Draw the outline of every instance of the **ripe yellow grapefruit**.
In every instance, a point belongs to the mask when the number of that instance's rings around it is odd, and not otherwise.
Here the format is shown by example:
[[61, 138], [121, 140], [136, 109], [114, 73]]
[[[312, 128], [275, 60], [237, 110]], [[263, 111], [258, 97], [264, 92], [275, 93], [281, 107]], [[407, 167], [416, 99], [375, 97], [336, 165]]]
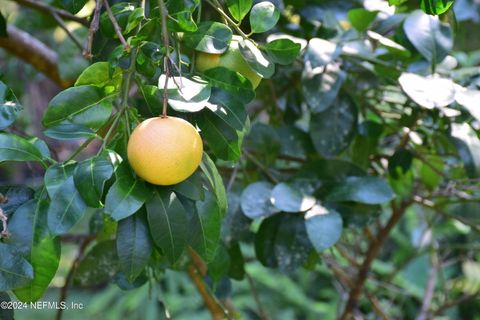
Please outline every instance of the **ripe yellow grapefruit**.
[[243, 38], [237, 36], [233, 36], [228, 49], [222, 54], [213, 54], [201, 52], [197, 52], [196, 57], [196, 67], [198, 71], [202, 72], [215, 67], [224, 67], [241, 74], [250, 81], [254, 89], [258, 86], [262, 78], [262, 77], [253, 70], [244, 59], [241, 54], [239, 48], [239, 40]]
[[158, 185], [171, 185], [176, 184], [188, 178], [197, 168], [201, 162], [203, 151], [203, 144], [200, 136], [196, 129], [188, 122], [180, 118], [174, 117], [154, 117], [146, 120], [139, 124], [132, 133], [128, 142], [127, 152], [130, 164], [136, 174], [148, 182]]

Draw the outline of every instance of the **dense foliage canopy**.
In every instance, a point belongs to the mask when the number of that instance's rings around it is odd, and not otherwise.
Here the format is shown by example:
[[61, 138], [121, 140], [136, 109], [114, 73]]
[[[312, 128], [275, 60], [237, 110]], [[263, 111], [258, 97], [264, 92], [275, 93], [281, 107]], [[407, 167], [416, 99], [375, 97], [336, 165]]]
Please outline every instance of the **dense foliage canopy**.
[[[480, 255], [478, 249], [480, 226], [480, 69], [479, 33], [480, 4], [473, 0], [366, 0], [362, 1], [298, 0], [150, 0], [123, 2], [112, 0], [2, 0], [0, 25], [0, 112], [0, 301], [32, 302], [48, 298], [48, 288], [61, 286], [59, 301], [66, 300], [69, 287], [96, 291], [88, 315], [116, 319], [202, 318], [287, 319], [480, 319]], [[157, 186], [140, 179], [129, 166], [126, 147], [130, 134], [143, 119], [165, 115], [183, 118], [198, 128], [205, 147], [200, 168], [184, 182], [169, 186]], [[12, 308], [0, 308], [0, 319], [13, 319]]]

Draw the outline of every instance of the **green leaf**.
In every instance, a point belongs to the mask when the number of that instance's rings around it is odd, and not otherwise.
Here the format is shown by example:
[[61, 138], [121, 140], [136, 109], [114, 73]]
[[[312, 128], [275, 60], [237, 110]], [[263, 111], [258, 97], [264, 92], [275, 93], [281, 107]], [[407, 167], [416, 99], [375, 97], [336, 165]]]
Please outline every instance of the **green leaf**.
[[45, 141], [37, 137], [34, 137], [29, 139], [29, 142], [33, 144], [37, 150], [41, 153], [43, 158], [51, 160], [52, 162], [54, 161], [51, 157], [50, 149], [49, 148]]
[[462, 106], [478, 121], [480, 121], [480, 109], [478, 106], [478, 101], [480, 101], [480, 90], [475, 90], [462, 88], [457, 90], [456, 89], [455, 97], [455, 101]]
[[33, 277], [33, 269], [29, 262], [22, 257], [13, 251], [11, 247], [5, 244], [0, 243], [0, 256], [2, 257], [0, 260], [0, 291], [4, 291], [14, 289], [23, 286], [30, 281]]
[[305, 213], [305, 220], [306, 230], [309, 238], [316, 250], [319, 252], [323, 251], [333, 246], [341, 237], [343, 226], [343, 222], [341, 216], [336, 211], [317, 204], [310, 210]]
[[201, 175], [197, 171], [193, 174], [187, 179], [173, 186], [172, 185], [172, 190], [176, 193], [186, 197], [192, 200], [204, 200], [205, 196], [205, 192], [203, 186]]
[[254, 33], [262, 33], [267, 31], [271, 29], [275, 26], [278, 21], [280, 17], [280, 13], [273, 3], [268, 1], [264, 1], [254, 5], [251, 10], [250, 15], [250, 19], [251, 31]]
[[115, 220], [120, 220], [130, 216], [140, 209], [147, 199], [149, 192], [145, 184], [142, 180], [136, 179], [132, 176], [130, 167], [126, 164], [122, 164], [117, 170], [116, 175], [116, 180], [107, 193], [105, 203], [105, 213], [111, 216]]
[[87, 205], [91, 207], [98, 208], [103, 206], [102, 202], [101, 202], [106, 181], [112, 176], [114, 168], [107, 153], [90, 158], [79, 163], [75, 170], [74, 177], [75, 186]]
[[65, 234], [82, 218], [88, 208], [75, 187], [73, 178], [71, 175], [59, 188], [59, 190], [53, 195], [50, 206], [48, 210], [48, 226], [51, 234], [56, 235]]
[[267, 217], [280, 211], [272, 204], [271, 198], [272, 196], [273, 185], [269, 183], [264, 181], [259, 181], [261, 182], [256, 182], [249, 185], [243, 190], [241, 197], [241, 207], [244, 214], [249, 218], [254, 219], [262, 217]]
[[394, 193], [388, 184], [384, 179], [377, 177], [348, 177], [344, 182], [336, 185], [327, 196], [328, 201], [352, 201], [367, 204], [383, 204], [395, 198], [395, 194]]
[[69, 162], [67, 163], [59, 164], [55, 164], [49, 167], [46, 172], [44, 177], [44, 181], [49, 197], [53, 198], [55, 194], [68, 178], [73, 176], [74, 171], [77, 164], [73, 162]]
[[405, 20], [403, 27], [405, 33], [407, 37], [413, 45], [422, 55], [426, 59], [433, 65], [440, 63], [449, 53], [452, 49], [453, 45], [453, 38], [452, 31], [449, 25], [443, 23], [436, 17], [427, 15], [420, 10], [416, 10], [409, 15]]
[[203, 259], [207, 263], [211, 262], [214, 258], [219, 244], [222, 218], [217, 201], [211, 193], [206, 193], [206, 196], [204, 200], [195, 201], [195, 208], [189, 224], [189, 238], [188, 240], [191, 246]]
[[436, 77], [436, 76], [425, 77], [411, 73], [403, 73], [399, 78], [400, 85], [403, 90], [414, 102], [423, 107], [429, 109], [445, 107], [455, 101], [456, 95], [456, 90], [453, 82], [449, 79]]
[[[221, 88], [234, 96], [233, 98], [240, 101], [244, 104], [247, 104], [252, 101], [255, 97], [255, 92], [252, 88], [250, 81], [238, 73], [223, 67], [217, 67], [205, 71], [204, 76], [209, 82], [213, 87]], [[215, 97], [215, 94], [212, 96]]]
[[[191, 80], [185, 77], [170, 77], [167, 84], [168, 98], [168, 103], [174, 110], [182, 112], [196, 112], [202, 110], [206, 105], [211, 93], [211, 88], [209, 84], [197, 78]], [[163, 92], [165, 85], [166, 77], [162, 74], [160, 77], [158, 86], [163, 96]]]
[[264, 78], [270, 78], [275, 72], [275, 66], [268, 56], [255, 46], [253, 42], [247, 39], [239, 40], [239, 49], [242, 56], [251, 68], [259, 75]]
[[208, 275], [213, 278], [214, 284], [218, 282], [223, 278], [228, 275], [229, 270], [231, 265], [231, 262], [228, 250], [225, 246], [221, 244], [216, 251], [215, 256], [212, 261], [208, 262]]
[[163, 100], [163, 91], [158, 88], [158, 86], [139, 84], [140, 90], [143, 97], [145, 101], [146, 107], [148, 108], [148, 112], [152, 115], [157, 115], [162, 112]]
[[161, 248], [163, 252], [167, 257], [171, 264], [175, 264], [182, 255], [186, 245], [187, 237], [187, 213], [175, 194], [175, 193], [164, 190], [156, 190], [152, 198], [147, 201], [146, 205], [148, 221], [150, 230], [154, 243]]
[[366, 31], [372, 22], [374, 21], [378, 14], [378, 11], [369, 11], [365, 9], [361, 8], [354, 8], [356, 9], [349, 10], [347, 15], [352, 25], [357, 31], [362, 32]]
[[444, 13], [450, 9], [453, 4], [454, 4], [455, 0], [421, 0], [421, 9], [426, 13], [430, 15], [440, 15]]
[[210, 191], [214, 193], [216, 198], [218, 207], [219, 207], [221, 216], [224, 217], [227, 212], [227, 197], [225, 189], [223, 182], [222, 177], [219, 173], [214, 163], [208, 155], [208, 154], [204, 152], [202, 160], [200, 167], [203, 172], [207, 178], [210, 185]]
[[328, 183], [333, 182], [341, 183], [346, 178], [350, 176], [365, 176], [367, 173], [355, 164], [351, 162], [343, 160], [337, 159], [319, 159], [321, 160], [310, 161], [305, 163], [300, 170], [297, 177], [304, 178], [312, 178], [321, 180]]
[[34, 277], [32, 281], [26, 286], [14, 290], [14, 294], [20, 301], [27, 302], [34, 302], [42, 298], [50, 283], [54, 277], [59, 265], [61, 253], [60, 239], [48, 237], [41, 240], [33, 246], [29, 256], [29, 260], [33, 267]]
[[64, 8], [71, 13], [74, 14], [78, 13], [85, 5], [86, 4], [88, 0], [60, 0], [62, 7]]
[[122, 73], [120, 68], [115, 68], [113, 75], [110, 74], [110, 66], [108, 62], [102, 62], [104, 61], [94, 63], [87, 68], [80, 74], [75, 83], [75, 86], [90, 85], [95, 86], [100, 88], [104, 88], [105, 93], [110, 93], [119, 90], [122, 82]]
[[[57, 43], [55, 50], [58, 55], [58, 64], [59, 75], [61, 79], [76, 79], [84, 69], [88, 67], [89, 63], [87, 59], [83, 56], [82, 52], [74, 41], [70, 37], [66, 36], [62, 40], [59, 45]], [[87, 28], [77, 28], [71, 31], [70, 31], [77, 40], [81, 43], [87, 43], [87, 35], [88, 31]]]
[[480, 140], [477, 135], [475, 131], [471, 126], [466, 123], [458, 124], [453, 122], [451, 132], [451, 136], [456, 147], [459, 155], [464, 164], [465, 169], [468, 176], [472, 178], [480, 177]]
[[309, 40], [306, 52], [304, 56], [305, 65], [311, 69], [324, 66], [332, 62], [339, 57], [343, 49], [335, 43], [323, 39], [317, 38], [313, 38]]
[[[121, 2], [111, 6], [111, 10], [121, 30], [125, 30], [131, 13], [134, 11], [135, 7], [130, 3], [125, 2]], [[113, 25], [106, 11], [101, 14], [100, 20], [100, 30], [102, 34], [109, 38], [116, 38], [117, 36]]]
[[278, 266], [277, 260], [275, 254], [275, 241], [278, 229], [283, 218], [283, 215], [274, 215], [276, 216], [269, 217], [263, 220], [255, 236], [255, 254], [257, 258], [265, 267], [274, 268]]
[[314, 197], [303, 194], [299, 189], [292, 186], [286, 183], [279, 183], [271, 190], [271, 194], [270, 201], [275, 207], [281, 211], [288, 212], [303, 212], [308, 210], [312, 208], [317, 200]]
[[123, 33], [127, 34], [134, 30], [145, 17], [144, 14], [144, 9], [140, 7], [141, 8], [136, 8], [132, 11], [128, 17], [128, 21], [126, 26]]
[[133, 282], [145, 268], [150, 259], [153, 249], [147, 223], [144, 218], [141, 212], [127, 218], [120, 220], [118, 224], [116, 242], [120, 270], [126, 275], [129, 282]]
[[270, 57], [273, 62], [283, 65], [288, 65], [294, 62], [300, 52], [301, 46], [300, 44], [296, 43], [289, 39], [277, 39], [267, 43], [264, 47], [265, 50]]
[[199, 5], [201, 0], [178, 0], [174, 1], [167, 1], [167, 10], [170, 18], [168, 21], [168, 31], [182, 31], [193, 32], [197, 30], [197, 26], [193, 19], [193, 14]]
[[4, 212], [5, 214], [9, 215], [15, 211], [19, 207], [26, 202], [34, 197], [34, 190], [26, 186], [0, 186], [0, 193], [9, 200], [4, 203], [0, 203], [0, 207]]
[[45, 135], [51, 138], [59, 140], [71, 140], [85, 138], [98, 137], [92, 129], [79, 125], [73, 124], [60, 124], [49, 128], [44, 131]]
[[326, 69], [321, 72], [312, 72], [304, 71], [301, 82], [305, 100], [310, 108], [311, 111], [315, 113], [322, 112], [328, 109], [336, 100], [341, 87], [347, 78], [347, 74], [336, 65], [329, 65]]
[[90, 85], [80, 86], [69, 88], [61, 92], [51, 100], [44, 115], [43, 121], [43, 125], [48, 128], [59, 124], [72, 123], [95, 129], [97, 129], [104, 125], [112, 113], [112, 105], [111, 100], [114, 95], [109, 95], [105, 96], [100, 88]]
[[29, 141], [21, 137], [12, 134], [0, 133], [0, 163], [6, 161], [36, 161], [40, 162], [44, 164], [43, 160], [43, 156], [39, 150]]
[[10, 89], [0, 80], [0, 130], [3, 130], [10, 126], [17, 118], [19, 114], [23, 109], [22, 105], [21, 105], [11, 89]]
[[[253, 153], [257, 159], [266, 165], [273, 164], [277, 158], [280, 153], [282, 146], [282, 141], [276, 130], [270, 125], [259, 122], [254, 123], [245, 140], [244, 147], [249, 153]], [[288, 139], [290, 146], [291, 139]]]
[[118, 271], [118, 260], [115, 240], [105, 240], [97, 243], [86, 255], [80, 262], [75, 272], [73, 284], [83, 286], [94, 286], [96, 287], [103, 284], [107, 284], [114, 276]]
[[356, 127], [357, 119], [357, 111], [354, 107], [350, 99], [343, 97], [335, 102], [330, 108], [325, 111], [312, 115], [310, 121], [310, 133], [314, 146], [318, 153], [325, 157], [331, 157], [336, 155], [347, 148], [353, 138]]
[[241, 22], [246, 15], [247, 15], [250, 10], [252, 6], [252, 0], [226, 0], [226, 2], [228, 9], [230, 13], [236, 21]]
[[199, 24], [198, 28], [195, 32], [185, 33], [183, 40], [187, 46], [195, 50], [213, 54], [220, 54], [226, 51], [232, 38], [232, 32], [230, 28], [224, 24], [212, 21], [204, 21]]

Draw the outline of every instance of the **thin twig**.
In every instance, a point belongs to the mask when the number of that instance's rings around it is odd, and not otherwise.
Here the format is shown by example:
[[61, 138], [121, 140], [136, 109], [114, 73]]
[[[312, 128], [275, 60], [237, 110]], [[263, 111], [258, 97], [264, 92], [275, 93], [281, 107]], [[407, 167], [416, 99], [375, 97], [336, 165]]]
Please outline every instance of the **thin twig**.
[[110, 20], [119, 39], [122, 44], [127, 52], [129, 52], [131, 48], [130, 47], [130, 46], [125, 39], [122, 33], [121, 27], [119, 25], [114, 15], [108, 2], [108, 0], [103, 0], [104, 5]]
[[80, 50], [82, 53], [84, 50], [83, 46], [77, 38], [68, 28], [65, 23], [62, 19], [57, 13], [53, 12], [52, 15], [52, 16], [61, 28], [65, 31], [67, 35], [74, 43]]
[[257, 291], [254, 282], [252, 278], [248, 272], [245, 272], [245, 275], [248, 281], [249, 287], [255, 302], [257, 306], [257, 313], [260, 319], [265, 320], [266, 320], [270, 319], [263, 306], [261, 302]]
[[403, 215], [406, 210], [414, 200], [406, 200], [397, 206], [394, 201], [391, 204], [392, 210], [392, 214], [386, 225], [380, 230], [375, 240], [370, 245], [365, 255], [365, 258], [358, 272], [357, 278], [354, 286], [350, 292], [348, 300], [343, 313], [340, 318], [342, 320], [349, 320], [356, 307], [370, 270], [372, 263], [378, 255], [384, 243], [387, 239], [391, 231]]
[[102, 5], [102, 0], [96, 0], [96, 4], [93, 17], [89, 28], [86, 48], [84, 52], [84, 56], [88, 59], [92, 59], [93, 55], [92, 54], [92, 50], [93, 38], [96, 31], [98, 30], [99, 26], [100, 16]]
[[425, 290], [425, 292], [422, 303], [422, 306], [418, 316], [417, 316], [416, 320], [425, 320], [429, 319], [429, 312], [434, 293], [435, 288], [437, 281], [437, 275], [439, 268], [439, 263], [437, 254], [435, 252], [431, 252], [431, 266], [429, 272], [427, 283]]
[[[95, 236], [90, 236], [84, 239], [80, 245], [78, 250], [77, 255], [72, 264], [65, 280], [65, 284], [61, 289], [60, 295], [59, 302], [65, 302], [71, 280], [72, 280], [76, 270], [85, 250], [90, 243], [95, 239]], [[61, 320], [63, 313], [63, 308], [59, 308], [56, 315], [56, 320]]]
[[164, 65], [165, 79], [163, 94], [163, 104], [162, 113], [161, 117], [167, 117], [168, 95], [168, 83], [170, 76], [170, 45], [169, 35], [168, 31], [167, 26], [168, 13], [167, 8], [163, 0], [159, 0], [159, 6], [162, 28], [162, 38], [165, 49]]
[[41, 1], [27, 0], [10, 0], [17, 3], [20, 5], [34, 9], [38, 11], [52, 15], [54, 13], [64, 19], [77, 22], [87, 27], [88, 27], [88, 21], [84, 18], [78, 17], [64, 10], [53, 7], [50, 6]]
[[269, 168], [264, 165], [250, 153], [248, 151], [244, 150], [243, 152], [246, 156], [248, 158], [260, 169], [261, 169], [270, 180], [275, 183], [279, 183], [279, 180], [274, 176], [272, 174], [269, 169]]
[[221, 17], [225, 19], [227, 23], [233, 27], [243, 38], [248, 39], [248, 35], [246, 35], [234, 21], [226, 14], [218, 4], [216, 4], [209, 0], [206, 0], [207, 3], [215, 10], [221, 15]]
[[234, 167], [231, 175], [228, 182], [226, 189], [227, 193], [232, 189], [230, 188], [232, 188], [237, 176], [239, 167], [238, 165], [234, 165], [236, 166]]

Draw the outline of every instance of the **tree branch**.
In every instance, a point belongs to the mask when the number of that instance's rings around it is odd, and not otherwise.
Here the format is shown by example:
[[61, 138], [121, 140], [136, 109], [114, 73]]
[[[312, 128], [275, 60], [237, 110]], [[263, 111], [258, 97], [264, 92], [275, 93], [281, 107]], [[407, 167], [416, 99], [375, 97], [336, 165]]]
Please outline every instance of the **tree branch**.
[[58, 68], [58, 57], [55, 51], [46, 46], [45, 44], [32, 36], [28, 33], [21, 30], [12, 25], [8, 25], [7, 30], [8, 38], [0, 38], [0, 47], [5, 49], [14, 55], [20, 58], [30, 64], [60, 86], [60, 87], [65, 88], [69, 87], [73, 81], [61, 79]]
[[121, 27], [119, 25], [114, 15], [108, 2], [108, 0], [102, 0], [110, 20], [119, 39], [126, 51], [130, 51], [130, 46], [125, 39], [122, 33]]
[[64, 19], [77, 22], [87, 27], [88, 27], [89, 23], [88, 23], [87, 19], [75, 16], [68, 12], [64, 10], [52, 7], [42, 2], [33, 0], [10, 0], [22, 6], [31, 8], [44, 13], [52, 15], [56, 14]]
[[375, 240], [370, 245], [365, 255], [365, 258], [358, 272], [357, 278], [351, 291], [346, 306], [340, 320], [347, 320], [351, 318], [353, 312], [356, 307], [370, 270], [372, 263], [378, 255], [384, 243], [387, 239], [391, 231], [403, 215], [406, 210], [414, 200], [407, 200], [409, 201], [404, 201], [398, 206], [393, 202], [391, 203], [392, 211], [392, 215], [385, 226], [380, 230]]
[[87, 42], [86, 48], [84, 54], [84, 55], [87, 59], [91, 59], [93, 57], [92, 54], [92, 46], [94, 33], [98, 30], [99, 26], [100, 16], [102, 5], [102, 0], [96, 0], [96, 4], [93, 17], [89, 28]]

